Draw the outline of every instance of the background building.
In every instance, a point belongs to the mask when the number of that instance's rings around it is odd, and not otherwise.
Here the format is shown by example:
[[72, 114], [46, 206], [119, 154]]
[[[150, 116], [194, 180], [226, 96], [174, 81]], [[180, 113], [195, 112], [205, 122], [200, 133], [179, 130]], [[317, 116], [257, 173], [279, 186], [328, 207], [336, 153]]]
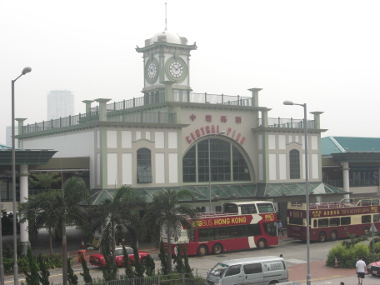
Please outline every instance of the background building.
[[47, 96], [47, 120], [52, 120], [64, 117], [67, 117], [74, 114], [74, 95], [70, 92], [72, 91], [64, 90], [51, 90]]

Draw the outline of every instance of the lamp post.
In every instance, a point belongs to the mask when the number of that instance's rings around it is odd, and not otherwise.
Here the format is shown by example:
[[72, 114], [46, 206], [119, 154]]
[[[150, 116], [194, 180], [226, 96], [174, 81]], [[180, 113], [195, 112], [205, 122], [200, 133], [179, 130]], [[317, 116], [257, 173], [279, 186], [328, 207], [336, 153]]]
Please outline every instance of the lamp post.
[[286, 105], [297, 105], [303, 107], [304, 111], [304, 116], [303, 120], [304, 126], [304, 130], [305, 152], [305, 181], [306, 203], [306, 224], [307, 228], [306, 232], [307, 248], [307, 281], [306, 285], [311, 285], [310, 262], [310, 220], [309, 215], [310, 215], [309, 211], [310, 205], [309, 198], [308, 175], [308, 147], [307, 132], [308, 134], [307, 125], [307, 104], [305, 103], [301, 104], [292, 102], [293, 101], [284, 101], [283, 104]]
[[15, 101], [14, 97], [15, 83], [20, 77], [32, 71], [31, 67], [25, 67], [20, 75], [15, 79], [11, 81], [12, 91], [12, 179], [13, 211], [13, 247], [14, 265], [13, 269], [14, 273], [14, 285], [18, 285], [18, 273], [17, 252], [17, 216], [16, 211], [17, 213], [16, 192], [16, 171], [15, 138]]
[[[212, 175], [211, 166], [211, 145], [210, 141], [212, 136], [209, 136], [208, 139], [208, 165], [209, 185], [209, 212], [211, 212], [212, 197], [211, 184], [211, 173]], [[226, 132], [221, 132], [214, 135], [215, 136], [222, 135]]]

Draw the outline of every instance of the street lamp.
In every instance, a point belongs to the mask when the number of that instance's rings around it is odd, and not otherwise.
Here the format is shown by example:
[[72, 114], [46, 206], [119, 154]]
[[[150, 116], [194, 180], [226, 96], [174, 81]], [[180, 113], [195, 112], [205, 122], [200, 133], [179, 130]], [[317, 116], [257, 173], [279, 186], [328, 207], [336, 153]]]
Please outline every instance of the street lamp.
[[15, 79], [11, 81], [12, 91], [12, 183], [13, 205], [13, 247], [14, 265], [13, 269], [14, 273], [14, 285], [18, 285], [18, 273], [17, 252], [17, 218], [16, 211], [17, 213], [16, 192], [16, 170], [15, 147], [15, 109], [14, 96], [15, 82], [22, 76], [32, 71], [31, 67], [25, 67], [20, 75]]
[[[211, 190], [211, 173], [212, 175], [211, 168], [211, 145], [210, 140], [212, 136], [209, 136], [208, 139], [208, 165], [209, 183], [209, 212], [211, 212], [212, 191]], [[225, 132], [221, 132], [219, 133], [212, 135], [215, 136], [226, 134], [225, 133]]]
[[310, 206], [309, 197], [308, 176], [308, 150], [307, 145], [308, 147], [307, 134], [307, 105], [306, 103], [302, 104], [295, 103], [291, 101], [284, 101], [283, 104], [286, 105], [296, 105], [300, 106], [304, 108], [304, 117], [303, 119], [304, 127], [305, 155], [305, 181], [306, 203], [306, 224], [307, 228], [306, 232], [307, 248], [307, 285], [311, 285], [310, 263], [310, 227], [309, 210]]

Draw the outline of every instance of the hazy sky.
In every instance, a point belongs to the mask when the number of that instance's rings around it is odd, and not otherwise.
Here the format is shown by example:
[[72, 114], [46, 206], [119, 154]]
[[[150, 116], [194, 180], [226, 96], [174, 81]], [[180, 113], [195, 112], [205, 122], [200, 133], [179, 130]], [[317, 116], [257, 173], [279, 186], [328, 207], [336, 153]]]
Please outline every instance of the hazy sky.
[[[302, 107], [282, 105], [284, 100], [291, 100], [298, 103], [307, 103], [308, 111], [322, 111], [321, 127], [329, 130], [322, 136], [355, 136], [380, 137], [380, 35], [380, 1], [350, 0], [287, 1], [253, 0], [240, 1], [206, 0], [167, 0], [167, 30], [188, 38], [188, 45], [196, 42], [198, 49], [191, 53], [191, 86], [194, 92], [206, 92], [216, 94], [250, 96], [249, 88], [256, 87], [263, 88], [259, 100], [260, 105], [272, 108], [268, 117], [303, 118]], [[0, 143], [5, 143], [5, 127], [11, 125], [11, 80], [16, 78], [25, 66], [29, 66], [34, 70], [16, 82], [16, 117], [28, 118], [27, 123], [41, 122], [47, 118], [47, 95], [50, 90], [62, 89], [71, 90], [75, 97], [75, 113], [84, 113], [85, 105], [80, 101], [101, 98], [109, 98], [116, 102], [142, 96], [143, 80], [143, 56], [135, 51], [136, 46], [144, 47], [144, 40], [165, 29], [165, 1], [149, 0], [128, 1], [124, 0], [1, 0], [0, 5]]]

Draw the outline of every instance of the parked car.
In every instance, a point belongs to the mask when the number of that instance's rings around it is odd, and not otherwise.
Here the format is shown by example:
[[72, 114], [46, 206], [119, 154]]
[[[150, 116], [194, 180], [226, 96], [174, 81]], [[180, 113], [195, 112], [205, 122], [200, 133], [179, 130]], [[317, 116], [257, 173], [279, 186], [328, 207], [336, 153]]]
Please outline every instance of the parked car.
[[379, 261], [373, 262], [369, 264], [368, 264], [367, 268], [369, 273], [373, 275], [374, 276], [380, 276], [380, 259]]
[[[105, 267], [106, 263], [103, 254], [99, 253], [98, 254], [94, 254], [90, 255], [90, 264], [99, 267]], [[115, 250], [115, 257], [117, 266], [122, 266], [124, 261], [123, 248], [118, 246]], [[134, 256], [133, 249], [130, 247], [126, 247], [127, 253], [130, 260], [130, 263], [133, 264], [135, 259]], [[139, 260], [143, 263], [145, 258], [150, 255], [149, 252], [145, 251], [138, 251], [139, 255]]]

